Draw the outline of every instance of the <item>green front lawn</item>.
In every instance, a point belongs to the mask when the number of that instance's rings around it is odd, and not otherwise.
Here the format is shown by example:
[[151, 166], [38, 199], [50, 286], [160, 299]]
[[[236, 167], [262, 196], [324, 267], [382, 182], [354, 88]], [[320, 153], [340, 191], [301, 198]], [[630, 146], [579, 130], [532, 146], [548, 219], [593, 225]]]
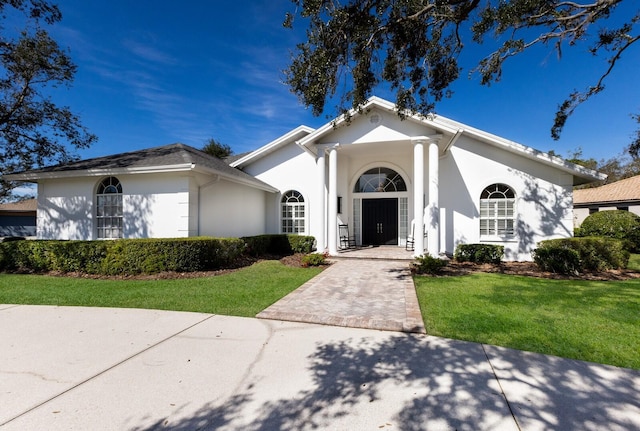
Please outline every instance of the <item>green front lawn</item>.
[[277, 261], [264, 261], [231, 273], [212, 277], [185, 279], [157, 280], [97, 280], [93, 279], [31, 275], [0, 274], [0, 303], [11, 304], [27, 304], [138, 308], [201, 312], [239, 316], [253, 316], [295, 289], [320, 272], [319, 268], [295, 268], [284, 265]]
[[498, 274], [479, 273], [465, 276], [447, 277], [415, 277], [416, 288], [427, 332], [434, 335], [489, 344], [630, 368], [640, 369], [640, 280], [596, 282], [592, 281], [554, 280]]
[[[490, 344], [630, 368], [640, 369], [640, 280], [599, 282], [593, 281], [553, 280], [497, 274], [474, 274], [466, 276], [446, 277], [415, 277], [416, 288], [428, 334]], [[102, 280], [34, 275], [0, 274], [0, 303], [143, 308], [201, 312], [240, 316], [253, 316], [295, 289], [320, 272], [320, 268], [297, 268], [286, 266], [277, 261], [264, 261], [228, 274], [203, 278], [163, 280]], [[632, 262], [640, 267], [640, 260], [632, 256]]]

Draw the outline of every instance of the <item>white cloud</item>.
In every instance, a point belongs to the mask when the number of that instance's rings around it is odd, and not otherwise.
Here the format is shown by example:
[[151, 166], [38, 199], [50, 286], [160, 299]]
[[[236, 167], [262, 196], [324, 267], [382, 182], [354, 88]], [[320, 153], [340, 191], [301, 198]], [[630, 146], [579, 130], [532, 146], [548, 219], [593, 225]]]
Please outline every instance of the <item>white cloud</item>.
[[176, 59], [170, 55], [151, 45], [130, 39], [122, 41], [123, 46], [133, 55], [149, 62], [161, 65], [173, 65], [178, 63]]

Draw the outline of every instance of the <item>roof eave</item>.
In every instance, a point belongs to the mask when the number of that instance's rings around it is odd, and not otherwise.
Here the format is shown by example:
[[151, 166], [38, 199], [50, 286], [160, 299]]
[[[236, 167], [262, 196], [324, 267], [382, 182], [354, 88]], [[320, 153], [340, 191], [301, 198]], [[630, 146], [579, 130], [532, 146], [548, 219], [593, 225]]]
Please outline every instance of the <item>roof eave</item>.
[[127, 174], [154, 173], [179, 172], [193, 170], [194, 163], [185, 163], [183, 164], [165, 165], [144, 167], [124, 168], [94, 169], [66, 170], [42, 172], [28, 172], [4, 175], [3, 178], [7, 180], [13, 181], [36, 182], [42, 179], [57, 179], [79, 177], [83, 177], [113, 176]]
[[303, 134], [307, 135], [313, 132], [313, 128], [303, 125], [301, 125], [261, 147], [241, 158], [229, 164], [232, 167], [240, 167], [259, 159], [272, 152], [284, 145], [290, 142], [295, 142], [297, 136]]
[[194, 171], [202, 173], [209, 175], [216, 175], [225, 180], [239, 184], [246, 185], [265, 191], [278, 194], [279, 190], [273, 187], [268, 184], [256, 179], [253, 179], [253, 177], [245, 178], [238, 176], [231, 175], [221, 171], [203, 166], [198, 165], [194, 166]]
[[475, 139], [506, 150], [510, 152], [541, 163], [552, 166], [561, 170], [574, 176], [574, 185], [584, 184], [591, 182], [605, 180], [607, 175], [574, 163], [568, 162], [560, 158], [552, 156], [549, 154], [535, 149], [481, 130], [465, 126], [452, 120], [445, 119], [446, 122], [450, 122], [460, 126], [463, 133]]

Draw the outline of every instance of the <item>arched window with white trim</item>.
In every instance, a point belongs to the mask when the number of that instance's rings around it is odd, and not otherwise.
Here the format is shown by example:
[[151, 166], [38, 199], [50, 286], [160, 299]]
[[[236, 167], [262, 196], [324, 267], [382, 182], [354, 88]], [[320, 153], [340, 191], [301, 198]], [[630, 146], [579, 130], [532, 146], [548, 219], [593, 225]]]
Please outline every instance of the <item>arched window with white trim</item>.
[[119, 180], [115, 177], [107, 177], [98, 186], [96, 193], [96, 220], [97, 238], [102, 239], [123, 238], [123, 209], [122, 186]]
[[507, 237], [515, 235], [515, 220], [516, 216], [515, 205], [515, 192], [508, 185], [497, 183], [484, 188], [480, 198], [480, 237], [495, 236]]
[[306, 234], [306, 210], [304, 198], [301, 193], [295, 190], [289, 190], [283, 196], [281, 202], [281, 233]]
[[404, 179], [399, 173], [392, 169], [384, 167], [377, 167], [368, 170], [361, 175], [355, 185], [353, 192], [358, 193], [396, 192], [406, 192], [407, 188]]

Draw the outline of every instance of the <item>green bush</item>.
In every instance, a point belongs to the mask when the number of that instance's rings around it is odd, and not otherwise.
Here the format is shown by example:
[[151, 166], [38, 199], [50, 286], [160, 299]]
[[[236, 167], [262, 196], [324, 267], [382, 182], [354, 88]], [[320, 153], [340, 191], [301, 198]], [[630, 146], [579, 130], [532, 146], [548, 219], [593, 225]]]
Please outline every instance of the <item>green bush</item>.
[[627, 241], [627, 246], [631, 252], [636, 253], [640, 252], [640, 217], [628, 211], [620, 210], [614, 210], [610, 211], [599, 211], [588, 216], [582, 223], [578, 231], [574, 231], [574, 236], [586, 237], [595, 236], [611, 238]]
[[561, 246], [555, 246], [552, 245], [538, 248], [533, 252], [534, 261], [541, 270], [555, 273], [566, 274], [578, 274], [582, 269], [579, 253], [575, 250]]
[[415, 258], [415, 262], [411, 266], [412, 272], [419, 274], [425, 274], [434, 275], [440, 273], [445, 266], [449, 263], [445, 260], [433, 257], [429, 255], [423, 255]]
[[327, 264], [326, 259], [327, 255], [323, 253], [310, 253], [303, 256], [301, 262], [303, 267], [316, 266], [321, 266]]
[[0, 270], [39, 272], [53, 271], [68, 272], [81, 272], [94, 274], [115, 275], [125, 274], [130, 275], [155, 273], [163, 271], [188, 272], [234, 267], [238, 265], [240, 258], [248, 253], [254, 256], [275, 255], [289, 255], [297, 252], [304, 253], [312, 253], [315, 240], [310, 236], [286, 235], [262, 235], [243, 239], [227, 238], [208, 238], [204, 237], [163, 239], [125, 239], [110, 241], [62, 241], [50, 240], [20, 241], [0, 243]]
[[59, 241], [47, 240], [0, 243], [0, 269], [8, 271], [24, 271], [43, 272], [47, 271], [80, 272], [109, 275], [152, 273], [164, 271], [189, 272], [203, 270], [210, 270], [235, 266], [244, 251], [245, 243], [239, 239], [195, 238], [180, 238], [176, 239], [134, 239], [107, 241]]
[[295, 235], [286, 235], [290, 246], [291, 251], [295, 253], [312, 253], [315, 249], [315, 239], [313, 236]]
[[244, 240], [227, 238], [222, 239], [197, 237], [195, 238], [165, 239], [130, 239], [111, 241], [107, 255], [101, 264], [101, 272], [108, 275], [154, 273], [163, 271], [188, 272], [217, 269], [234, 266], [237, 261], [243, 254], [245, 247]]
[[454, 255], [454, 258], [458, 261], [463, 262], [486, 263], [490, 263], [495, 264], [500, 263], [504, 254], [504, 246], [491, 244], [459, 244], [456, 248]]
[[[611, 269], [626, 268], [630, 254], [623, 240], [601, 237], [582, 237], [578, 238], [566, 238], [541, 241], [533, 254], [534, 260], [541, 269], [562, 273], [576, 273], [584, 270], [599, 271]], [[577, 263], [575, 256], [577, 254]]]
[[296, 253], [311, 253], [315, 248], [315, 238], [312, 236], [279, 234], [267, 234], [241, 238], [247, 245], [247, 253], [251, 256], [277, 255], [281, 256], [290, 255]]

